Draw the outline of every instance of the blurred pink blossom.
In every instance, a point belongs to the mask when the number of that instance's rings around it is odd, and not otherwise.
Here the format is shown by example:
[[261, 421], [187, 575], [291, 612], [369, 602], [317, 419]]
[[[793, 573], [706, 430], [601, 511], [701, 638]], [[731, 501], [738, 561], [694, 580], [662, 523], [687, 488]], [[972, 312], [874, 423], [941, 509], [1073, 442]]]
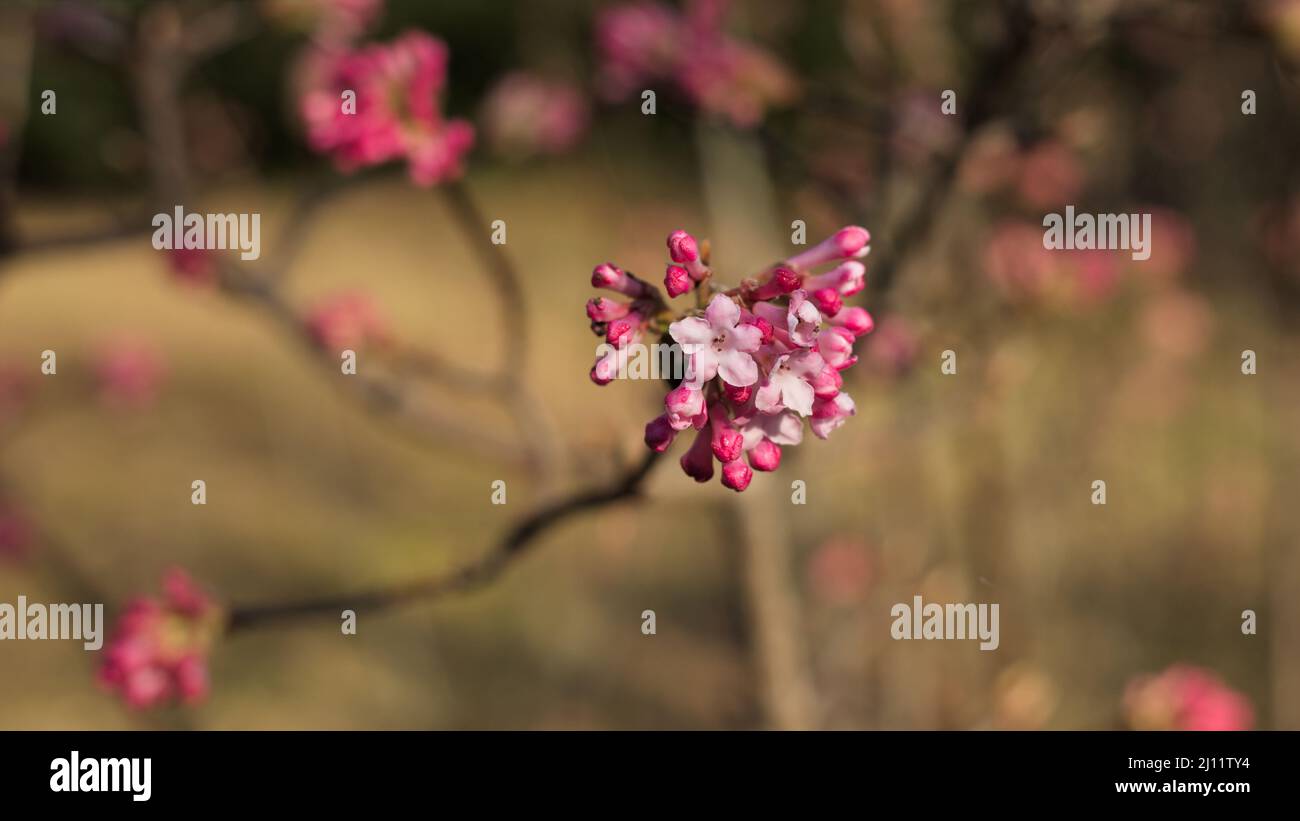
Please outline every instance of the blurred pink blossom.
[[828, 539], [815, 549], [808, 561], [808, 583], [814, 596], [828, 604], [840, 606], [853, 604], [861, 600], [866, 593], [874, 577], [873, 561], [868, 546], [859, 540], [842, 536], [836, 536]]
[[[407, 161], [410, 178], [418, 185], [429, 186], [458, 178], [463, 172], [463, 159], [474, 143], [474, 129], [467, 121], [445, 119], [441, 110], [441, 98], [447, 79], [448, 50], [442, 41], [420, 31], [409, 31], [387, 44], [372, 44], [356, 49], [314, 52], [309, 56], [308, 89], [300, 99], [300, 111], [307, 128], [307, 140], [312, 150], [332, 156], [338, 169], [346, 172], [399, 159]], [[355, 92], [355, 114], [348, 110], [344, 96], [348, 92]]]
[[94, 372], [97, 379], [100, 397], [107, 405], [123, 408], [136, 409], [150, 405], [155, 401], [165, 374], [165, 367], [161, 357], [154, 348], [138, 340], [122, 338], [105, 343], [95, 354]]
[[983, 261], [985, 272], [1006, 297], [1014, 301], [1050, 305], [1069, 308], [1082, 308], [1104, 301], [1113, 295], [1119, 283], [1121, 265], [1116, 253], [1108, 250], [1054, 250], [1043, 247], [1043, 229], [1029, 223], [1009, 218], [994, 227], [984, 248]]
[[1253, 728], [1254, 712], [1249, 700], [1210, 671], [1189, 665], [1177, 664], [1154, 676], [1149, 675], [1136, 678], [1127, 685], [1124, 695], [1124, 708], [1129, 727], [1141, 730], [1185, 730], [1198, 731], [1247, 730]]
[[216, 283], [218, 275], [218, 260], [213, 250], [201, 248], [182, 248], [169, 249], [166, 254], [170, 271], [176, 281], [187, 285], [208, 286]]
[[0, 362], [0, 426], [17, 416], [28, 402], [33, 391], [35, 378], [29, 369], [12, 362]]
[[890, 316], [881, 322], [876, 328], [865, 350], [866, 357], [879, 370], [890, 375], [900, 375], [910, 370], [918, 355], [920, 347], [919, 338], [907, 320], [900, 316]]
[[0, 561], [14, 561], [24, 559], [31, 550], [33, 542], [33, 525], [23, 511], [7, 499], [0, 497]]
[[574, 147], [586, 133], [590, 118], [589, 104], [583, 94], [575, 86], [523, 72], [515, 72], [504, 77], [488, 94], [482, 108], [481, 119], [487, 142], [499, 153], [517, 157], [560, 154]]
[[716, 0], [689, 0], [683, 13], [661, 3], [638, 1], [605, 8], [596, 20], [596, 42], [601, 61], [601, 86], [609, 99], [623, 99], [662, 80], [674, 83], [695, 105], [740, 127], [751, 127], [759, 123], [769, 108], [789, 104], [797, 96], [797, 84], [784, 66], [764, 50], [727, 35], [722, 29], [727, 3]]
[[118, 621], [114, 634], [106, 644], [97, 673], [99, 685], [120, 696], [128, 706], [139, 709], [153, 707], [171, 701], [192, 704], [203, 700], [209, 692], [207, 656], [221, 622], [220, 610], [210, 597], [200, 589], [184, 571], [173, 568], [163, 576], [163, 598], [139, 597], [130, 601]]
[[357, 292], [345, 292], [324, 298], [310, 309], [305, 320], [305, 325], [313, 340], [323, 349], [334, 352], [346, 349], [358, 349], [369, 343], [384, 343], [388, 337], [388, 324], [369, 295]]
[[1076, 153], [1059, 140], [1049, 139], [1040, 142], [1024, 152], [1021, 158], [1017, 186], [1017, 192], [1024, 203], [1035, 209], [1052, 208], [1074, 202], [1083, 187], [1084, 171]]

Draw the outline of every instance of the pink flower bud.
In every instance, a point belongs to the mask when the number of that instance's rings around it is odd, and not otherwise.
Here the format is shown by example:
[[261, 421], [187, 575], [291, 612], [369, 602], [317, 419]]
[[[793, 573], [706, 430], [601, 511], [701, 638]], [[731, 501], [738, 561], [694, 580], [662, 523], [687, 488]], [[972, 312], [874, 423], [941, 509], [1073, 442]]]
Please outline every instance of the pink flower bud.
[[831, 399], [842, 389], [843, 379], [838, 370], [828, 364], [809, 382], [813, 387], [815, 397], [821, 399]]
[[691, 447], [680, 459], [680, 465], [683, 471], [697, 482], [701, 483], [709, 481], [714, 474], [713, 461], [713, 454], [711, 448], [711, 435], [707, 428], [699, 431]]
[[765, 471], [774, 471], [779, 467], [782, 453], [780, 446], [768, 439], [764, 438], [748, 452], [748, 456], [750, 464], [754, 470]]
[[769, 300], [791, 293], [800, 287], [802, 278], [794, 271], [785, 267], [778, 267], [772, 273], [771, 277], [753, 293], [754, 299], [762, 301]]
[[752, 394], [753, 386], [748, 386], [738, 387], [724, 382], [724, 390], [734, 406], [740, 406], [748, 402]]
[[668, 414], [663, 414], [648, 422], [645, 429], [645, 442], [648, 447], [656, 452], [662, 453], [671, 445], [676, 435], [676, 430], [670, 425]]
[[832, 288], [824, 288], [814, 291], [811, 295], [811, 299], [823, 317], [833, 317], [840, 312], [843, 305], [839, 292]]
[[723, 465], [722, 473], [722, 485], [738, 492], [744, 491], [749, 485], [753, 476], [753, 471], [743, 460], [738, 458]]
[[773, 337], [773, 324], [766, 319], [756, 315], [751, 314], [741, 320], [743, 323], [752, 325], [758, 328], [762, 332], [761, 344], [766, 345], [771, 344]]
[[815, 400], [809, 424], [814, 435], [822, 439], [827, 439], [830, 433], [842, 425], [846, 419], [856, 413], [855, 404], [848, 394], [841, 392], [832, 399], [822, 400]]
[[826, 329], [818, 336], [815, 349], [822, 357], [826, 363], [837, 370], [842, 370], [851, 366], [857, 361], [857, 357], [853, 355], [853, 344], [855, 338], [851, 332], [841, 327], [831, 327]]
[[832, 320], [832, 324], [844, 328], [852, 333], [856, 338], [871, 332], [874, 328], [874, 320], [870, 313], [863, 308], [854, 306], [843, 310], [836, 314]]
[[605, 263], [597, 266], [593, 271], [591, 281], [593, 287], [603, 288], [617, 292], [633, 298], [637, 298], [647, 295], [648, 291], [646, 284], [611, 263]]
[[676, 297], [689, 291], [693, 285], [693, 281], [688, 271], [679, 265], [669, 265], [667, 267], [664, 281], [665, 287], [670, 297]]
[[808, 278], [805, 282], [805, 288], [809, 289], [818, 290], [825, 288], [833, 288], [843, 297], [851, 296], [861, 291], [865, 286], [865, 266], [858, 262], [852, 260], [843, 263], [829, 272]]
[[809, 269], [828, 262], [865, 256], [869, 250], [870, 234], [866, 229], [856, 226], [847, 226], [817, 245], [787, 260], [788, 264], [796, 268]]
[[641, 319], [639, 315], [633, 314], [627, 317], [610, 322], [607, 329], [606, 342], [621, 349], [638, 338], [641, 325]]
[[667, 243], [672, 261], [683, 265], [695, 281], [702, 281], [708, 274], [708, 268], [704, 265], [700, 256], [697, 242], [690, 234], [683, 230], [678, 230], [671, 233], [667, 239]]
[[594, 297], [587, 302], [586, 309], [588, 318], [594, 322], [609, 322], [627, 316], [631, 309], [631, 303], [620, 302], [602, 297]]
[[667, 393], [664, 402], [669, 422], [673, 429], [679, 431], [691, 427], [698, 429], [703, 428], [708, 416], [705, 410], [705, 402], [703, 392], [697, 388], [684, 384]]
[[679, 229], [670, 234], [667, 241], [671, 259], [677, 263], [685, 263], [694, 262], [699, 259], [698, 248], [696, 241], [688, 232]]
[[595, 384], [603, 386], [617, 378], [620, 364], [618, 351], [612, 350], [597, 359], [590, 372], [590, 378]]
[[743, 449], [743, 436], [733, 425], [720, 405], [715, 404], [710, 408], [709, 417], [712, 424], [711, 450], [714, 456], [724, 464], [732, 462], [741, 456]]

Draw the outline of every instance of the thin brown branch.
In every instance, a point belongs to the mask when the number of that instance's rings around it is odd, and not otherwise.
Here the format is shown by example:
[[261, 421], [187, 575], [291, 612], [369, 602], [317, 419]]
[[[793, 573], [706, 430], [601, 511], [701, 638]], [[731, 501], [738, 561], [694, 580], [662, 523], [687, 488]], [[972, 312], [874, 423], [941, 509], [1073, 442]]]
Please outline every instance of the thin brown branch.
[[228, 632], [233, 633], [297, 618], [339, 613], [343, 610], [352, 610], [358, 613], [384, 610], [420, 601], [431, 601], [450, 594], [472, 592], [497, 579], [549, 529], [579, 513], [604, 507], [639, 496], [646, 478], [658, 460], [659, 454], [651, 451], [610, 485], [569, 496], [542, 507], [516, 523], [495, 547], [477, 559], [449, 573], [349, 595], [345, 594], [287, 604], [277, 604], [234, 608], [229, 615]]

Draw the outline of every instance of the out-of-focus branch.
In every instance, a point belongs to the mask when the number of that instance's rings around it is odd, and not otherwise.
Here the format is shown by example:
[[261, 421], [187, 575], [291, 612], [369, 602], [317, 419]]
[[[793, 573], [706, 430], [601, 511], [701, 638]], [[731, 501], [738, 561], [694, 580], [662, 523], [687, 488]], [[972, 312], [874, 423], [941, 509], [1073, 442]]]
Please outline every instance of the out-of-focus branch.
[[519, 520], [493, 548], [475, 560], [449, 573], [349, 595], [341, 595], [286, 604], [277, 604], [234, 608], [229, 615], [228, 632], [233, 633], [297, 618], [331, 614], [336, 615], [343, 610], [374, 612], [421, 601], [430, 601], [447, 595], [474, 591], [495, 580], [528, 550], [544, 532], [579, 513], [598, 509], [639, 496], [643, 483], [661, 454], [649, 450], [640, 462], [630, 467], [618, 478], [605, 486], [556, 500]]

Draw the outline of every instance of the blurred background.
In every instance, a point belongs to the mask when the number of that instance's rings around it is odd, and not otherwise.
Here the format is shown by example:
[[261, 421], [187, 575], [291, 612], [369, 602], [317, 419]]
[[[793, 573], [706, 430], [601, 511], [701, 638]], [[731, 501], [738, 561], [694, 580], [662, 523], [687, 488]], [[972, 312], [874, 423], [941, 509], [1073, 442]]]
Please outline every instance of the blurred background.
[[[353, 637], [329, 613], [229, 632], [210, 646], [211, 693], [191, 705], [134, 711], [94, 682], [97, 657], [74, 642], [0, 642], [0, 728], [1108, 728], [1189, 726], [1181, 699], [1217, 698], [1224, 726], [1300, 728], [1300, 469], [1300, 372], [1295, 325], [1300, 296], [1300, 2], [821, 0], [805, 3], [272, 0], [231, 4], [196, 2], [6, 3], [0, 24], [0, 601], [104, 601], [111, 615], [181, 566], [225, 608], [313, 599], [439, 574], [485, 552], [537, 504], [613, 480], [644, 452], [643, 425], [661, 410], [662, 384], [589, 381], [596, 341], [583, 314], [592, 265], [610, 260], [655, 282], [673, 229], [710, 239], [715, 275], [733, 284], [793, 252], [792, 221], [804, 220], [810, 244], [850, 223], [874, 234], [862, 304], [877, 320], [846, 377], [858, 413], [828, 441], [809, 438], [741, 495], [681, 475], [677, 442], [636, 499], [579, 515], [545, 531], [503, 577], [483, 590], [361, 615]], [[504, 220], [529, 335], [514, 349], [476, 238], [440, 188], [415, 185], [399, 162], [348, 172], [311, 149], [300, 107], [316, 56], [390, 41], [413, 29], [441, 38], [450, 54], [442, 107], [477, 130], [462, 182], [484, 221]], [[262, 213], [262, 259], [233, 273], [151, 248], [149, 218], [182, 199], [188, 211]], [[1152, 213], [1152, 253], [1043, 251], [1042, 216], [1070, 205], [1088, 213]], [[890, 640], [891, 606], [924, 601], [999, 603], [1002, 645]], [[343, 336], [404, 398], [389, 402], [345, 385], [321, 327], [342, 310]], [[441, 377], [425, 354], [487, 376], [505, 356], [515, 385], [503, 394]], [[207, 504], [191, 505], [192, 480], [207, 482]], [[44, 350], [57, 352], [57, 376], [41, 374]], [[792, 480], [806, 482], [807, 504], [790, 503]], [[956, 352], [957, 374], [940, 373], [942, 352]], [[1243, 610], [1257, 613], [1258, 634], [1243, 635]], [[1096, 479], [1107, 482], [1107, 504], [1091, 504]], [[506, 505], [491, 504], [494, 480], [509, 488]], [[641, 633], [645, 609], [656, 611], [656, 635]], [[656, 112], [643, 114], [641, 90], [656, 91]]]

